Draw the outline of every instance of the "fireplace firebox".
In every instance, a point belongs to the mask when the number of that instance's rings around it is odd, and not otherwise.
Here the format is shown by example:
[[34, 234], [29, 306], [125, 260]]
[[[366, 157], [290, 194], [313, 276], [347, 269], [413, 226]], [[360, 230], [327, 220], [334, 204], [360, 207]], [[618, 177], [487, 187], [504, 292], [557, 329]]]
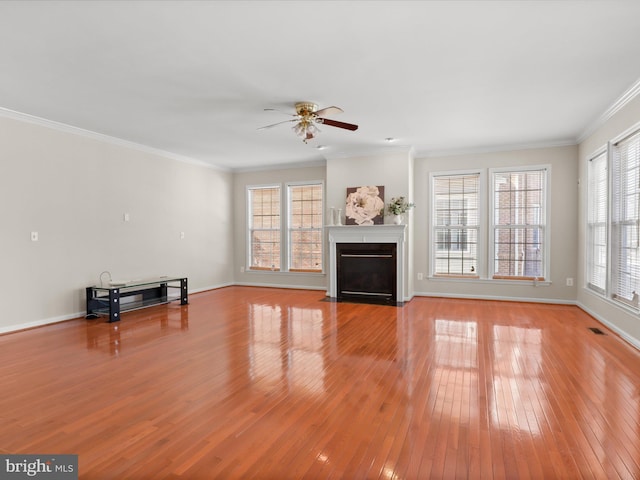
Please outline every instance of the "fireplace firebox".
[[395, 243], [336, 243], [337, 301], [351, 301], [382, 304], [397, 305], [397, 247]]
[[[407, 225], [387, 225], [327, 226], [329, 249], [329, 261], [328, 296], [336, 301], [348, 299], [370, 303], [379, 303], [403, 305], [406, 296], [404, 279], [405, 275], [406, 247], [405, 241]], [[351, 256], [342, 259], [347, 261], [347, 270], [365, 269], [354, 276], [344, 274], [338, 265], [341, 259], [338, 254], [338, 244], [353, 250], [346, 255], [357, 255], [361, 258]], [[390, 272], [384, 275], [384, 281], [378, 269], [390, 268]], [[355, 293], [339, 293], [338, 267], [343, 279], [340, 283], [340, 292], [357, 292]], [[382, 282], [384, 288], [371, 288], [372, 283]], [[379, 255], [384, 257], [366, 257], [365, 255]], [[382, 294], [384, 295], [366, 295], [368, 293]], [[395, 259], [390, 259], [388, 255], [393, 255]]]

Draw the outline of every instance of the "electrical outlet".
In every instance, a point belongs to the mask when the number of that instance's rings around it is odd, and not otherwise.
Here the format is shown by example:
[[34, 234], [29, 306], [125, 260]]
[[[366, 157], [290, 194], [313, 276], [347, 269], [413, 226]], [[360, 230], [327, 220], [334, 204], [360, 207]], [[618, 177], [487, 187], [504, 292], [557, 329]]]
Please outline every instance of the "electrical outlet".
[[423, 280], [424, 278], [424, 277], [423, 273], [417, 273], [417, 280]]
[[566, 278], [566, 286], [570, 286], [570, 287], [574, 285], [574, 279], [570, 277]]
[[240, 273], [244, 273], [245, 272], [245, 268], [246, 267], [242, 266], [240, 268]]

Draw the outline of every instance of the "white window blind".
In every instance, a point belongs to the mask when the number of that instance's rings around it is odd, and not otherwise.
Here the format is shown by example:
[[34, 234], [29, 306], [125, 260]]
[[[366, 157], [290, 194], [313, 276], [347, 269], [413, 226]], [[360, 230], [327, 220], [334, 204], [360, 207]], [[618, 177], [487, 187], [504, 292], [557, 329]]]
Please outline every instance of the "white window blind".
[[323, 267], [323, 199], [323, 184], [306, 184], [304, 185], [289, 185], [288, 190], [289, 206], [289, 230], [288, 234], [289, 258], [289, 271], [321, 272]]
[[478, 277], [478, 261], [479, 197], [479, 173], [469, 174], [443, 175], [433, 177], [433, 198], [434, 212], [433, 233], [434, 243], [432, 264], [434, 265], [434, 275]]
[[640, 193], [640, 132], [637, 132], [615, 144], [613, 150], [612, 175], [612, 219], [611, 223], [612, 247], [612, 293], [615, 300], [638, 307], [638, 294], [640, 287], [639, 233], [640, 225], [640, 215], [639, 211]]
[[280, 186], [270, 186], [268, 187], [248, 187], [248, 204], [249, 208], [248, 221], [250, 251], [249, 268], [255, 270], [280, 270], [281, 235], [280, 224]]
[[608, 194], [607, 153], [603, 152], [590, 160], [588, 166], [588, 191], [587, 234], [587, 287], [601, 294], [605, 294], [607, 277], [607, 216]]
[[492, 226], [493, 232], [493, 277], [509, 279], [544, 279], [546, 275], [545, 267], [546, 261], [546, 229], [547, 215], [546, 210], [547, 168], [525, 170], [499, 171], [493, 172], [492, 188], [493, 200]]

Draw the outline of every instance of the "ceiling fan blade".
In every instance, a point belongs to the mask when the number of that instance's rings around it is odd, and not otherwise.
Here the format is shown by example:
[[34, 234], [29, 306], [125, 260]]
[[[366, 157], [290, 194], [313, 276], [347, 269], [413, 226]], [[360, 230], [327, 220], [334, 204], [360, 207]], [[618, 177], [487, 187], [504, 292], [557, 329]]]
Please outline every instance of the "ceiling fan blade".
[[299, 114], [288, 112], [287, 112], [273, 108], [265, 108], [264, 111], [273, 111], [290, 116], [294, 116], [297, 117], [298, 115]]
[[341, 122], [329, 119], [321, 118], [319, 118], [320, 123], [327, 125], [354, 131], [358, 129], [358, 125]]
[[297, 117], [296, 119], [292, 119], [279, 122], [269, 125], [261, 127], [260, 127], [256, 130], [261, 130], [271, 128], [284, 123], [288, 123], [298, 121]]
[[343, 113], [343, 110], [340, 108], [335, 106], [331, 106], [331, 107], [324, 108], [315, 112], [316, 117], [317, 116], [328, 116]]

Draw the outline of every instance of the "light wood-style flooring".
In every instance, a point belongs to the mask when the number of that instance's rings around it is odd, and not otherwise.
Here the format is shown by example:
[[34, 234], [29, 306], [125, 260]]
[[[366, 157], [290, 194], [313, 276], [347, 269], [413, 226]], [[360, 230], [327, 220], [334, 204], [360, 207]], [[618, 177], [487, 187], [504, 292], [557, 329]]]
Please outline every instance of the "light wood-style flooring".
[[[80, 319], [0, 336], [0, 453], [37, 454], [78, 454], [80, 479], [481, 479], [640, 479], [640, 353], [575, 306], [417, 297], [402, 307], [327, 302], [323, 292], [243, 287], [231, 287], [192, 295], [188, 306], [173, 304], [123, 314], [120, 323]], [[595, 335], [588, 327], [599, 327], [606, 335]]]

